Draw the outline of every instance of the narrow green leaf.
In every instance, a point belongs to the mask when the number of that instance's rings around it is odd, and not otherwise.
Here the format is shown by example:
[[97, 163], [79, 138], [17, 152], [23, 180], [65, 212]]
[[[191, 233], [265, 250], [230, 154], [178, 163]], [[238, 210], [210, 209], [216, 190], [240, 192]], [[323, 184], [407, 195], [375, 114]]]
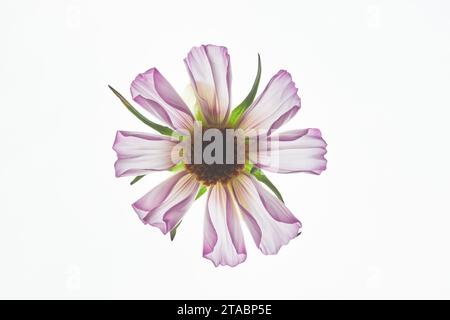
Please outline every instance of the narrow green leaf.
[[195, 200], [199, 199], [208, 189], [206, 186], [202, 185], [199, 190], [195, 198]]
[[170, 237], [171, 241], [173, 241], [176, 235], [177, 229], [181, 223], [182, 221], [181, 219], [180, 221], [170, 232]]
[[130, 183], [130, 185], [133, 185], [134, 184], [143, 178], [145, 175], [139, 175], [141, 176], [136, 176]]
[[121, 94], [112, 87], [108, 85], [108, 86], [112, 91], [121, 101], [126, 108], [134, 115], [140, 120], [147, 125], [161, 134], [170, 136], [174, 134], [174, 131], [168, 127], [155, 123], [144, 116], [133, 107]]
[[258, 67], [257, 74], [252, 87], [249, 93], [243, 101], [235, 108], [233, 110], [230, 117], [229, 122], [229, 126], [233, 127], [237, 124], [239, 120], [245, 111], [251, 104], [253, 102], [257, 92], [260, 80], [261, 74], [261, 61], [259, 53], [258, 55]]
[[251, 170], [251, 174], [254, 175], [257, 180], [263, 183], [269, 188], [270, 188], [275, 195], [284, 203], [284, 201], [280, 192], [268, 178], [259, 168], [255, 167], [254, 166]]

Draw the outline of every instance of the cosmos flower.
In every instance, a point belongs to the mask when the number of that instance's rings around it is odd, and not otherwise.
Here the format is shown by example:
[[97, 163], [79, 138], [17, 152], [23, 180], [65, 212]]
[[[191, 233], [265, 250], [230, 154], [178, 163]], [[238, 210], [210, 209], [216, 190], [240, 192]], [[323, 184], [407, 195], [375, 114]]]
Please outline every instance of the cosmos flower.
[[[261, 72], [261, 66], [259, 58], [257, 77], [250, 93], [235, 109], [231, 110], [231, 75], [230, 58], [226, 47], [203, 45], [192, 49], [184, 60], [196, 98], [195, 106], [189, 107], [159, 71], [155, 67], [138, 75], [131, 85], [131, 93], [133, 100], [154, 117], [165, 123], [167, 127], [155, 123], [147, 119], [126, 101], [118, 92], [111, 88], [122, 101], [136, 116], [161, 134], [124, 131], [118, 131], [113, 147], [117, 154], [115, 172], [117, 177], [136, 176], [132, 183], [153, 171], [169, 170], [173, 173], [169, 178], [151, 190], [132, 205], [142, 222], [158, 228], [165, 234], [170, 233], [172, 237], [189, 208], [196, 199], [207, 191], [204, 227], [203, 256], [213, 262], [215, 266], [222, 265], [236, 266], [246, 260], [247, 253], [241, 225], [246, 225], [257, 247], [265, 254], [276, 254], [281, 247], [300, 234], [302, 225], [285, 205], [279, 192], [261, 170], [283, 173], [305, 172], [319, 175], [326, 167], [326, 144], [318, 129], [301, 129], [279, 133], [273, 132], [289, 120], [300, 110], [300, 101], [295, 84], [287, 71], [282, 70], [275, 74], [260, 95], [255, 99]], [[257, 135], [247, 135], [252, 139], [263, 135], [277, 143], [269, 147], [245, 152], [245, 163], [196, 163], [185, 161], [174, 163], [173, 153], [181, 140], [192, 141], [186, 136], [192, 134], [197, 120], [207, 129], [218, 129], [225, 137], [224, 129], [239, 128], [245, 133], [257, 131]], [[201, 148], [207, 148], [203, 141]], [[180, 154], [188, 154], [187, 149]]]

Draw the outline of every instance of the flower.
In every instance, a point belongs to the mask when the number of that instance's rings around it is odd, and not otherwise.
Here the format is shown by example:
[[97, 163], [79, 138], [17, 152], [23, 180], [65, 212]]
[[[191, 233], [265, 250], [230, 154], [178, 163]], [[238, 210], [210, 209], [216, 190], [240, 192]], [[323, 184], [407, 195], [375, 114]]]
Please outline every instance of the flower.
[[[231, 111], [231, 75], [230, 58], [226, 47], [203, 45], [192, 49], [184, 60], [196, 98], [195, 116], [163, 75], [155, 67], [138, 75], [131, 85], [132, 99], [148, 112], [171, 128], [163, 127], [145, 118], [114, 90], [125, 105], [143, 121], [165, 135], [118, 130], [113, 147], [117, 154], [115, 172], [117, 177], [137, 176], [133, 183], [149, 172], [167, 170], [176, 171], [173, 175], [150, 191], [132, 205], [142, 222], [158, 228], [165, 234], [174, 232], [195, 199], [208, 189], [204, 222], [203, 256], [213, 262], [215, 266], [222, 265], [236, 266], [246, 260], [247, 255], [240, 221], [245, 222], [256, 245], [265, 254], [276, 254], [281, 247], [300, 234], [302, 224], [286, 207], [278, 191], [261, 170], [283, 173], [305, 172], [319, 175], [326, 167], [326, 144], [318, 129], [303, 129], [277, 133], [272, 132], [291, 119], [300, 110], [300, 99], [290, 74], [283, 69], [273, 76], [262, 93], [254, 100], [261, 72], [259, 59], [258, 74], [251, 92], [239, 106]], [[217, 129], [226, 141], [225, 129], [240, 128], [246, 135], [245, 146], [265, 135], [269, 141], [278, 142], [266, 148], [245, 151], [245, 163], [192, 163], [183, 158], [180, 164], [174, 163], [174, 152], [181, 141], [188, 141], [187, 146], [178, 154], [184, 156], [194, 149], [191, 139], [198, 119], [207, 129]], [[200, 150], [207, 151], [203, 140]], [[266, 184], [276, 195], [261, 184]], [[233, 137], [233, 146], [237, 149], [237, 145]]]

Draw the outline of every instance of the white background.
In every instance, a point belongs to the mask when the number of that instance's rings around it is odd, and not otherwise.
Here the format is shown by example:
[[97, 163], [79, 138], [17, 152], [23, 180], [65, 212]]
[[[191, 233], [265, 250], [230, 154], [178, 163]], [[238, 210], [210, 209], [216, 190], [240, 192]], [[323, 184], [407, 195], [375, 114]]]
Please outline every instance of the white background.
[[[450, 103], [450, 3], [446, 1], [144, 1], [1, 1], [0, 8], [0, 151], [0, 298], [386, 298], [450, 298], [450, 209], [449, 200], [450, 174], [449, 130]], [[201, 256], [205, 196], [191, 208], [173, 243], [157, 229], [142, 224], [129, 205], [169, 174], [156, 172], [130, 187], [128, 178], [115, 179], [113, 167], [115, 155], [111, 148], [116, 130], [149, 130], [128, 112], [106, 87], [110, 83], [129, 98], [129, 85], [136, 75], [155, 65], [181, 93], [189, 81], [182, 60], [192, 46], [209, 43], [228, 46], [232, 61], [234, 103], [239, 103], [251, 86], [255, 74], [257, 52], [262, 55], [263, 73], [260, 91], [278, 69], [287, 69], [296, 81], [302, 101], [302, 110], [285, 128], [319, 127], [328, 143], [328, 169], [321, 175], [269, 175], [282, 192], [288, 206], [303, 222], [305, 232], [274, 256], [263, 256], [247, 236], [248, 261], [235, 268], [217, 268]]]

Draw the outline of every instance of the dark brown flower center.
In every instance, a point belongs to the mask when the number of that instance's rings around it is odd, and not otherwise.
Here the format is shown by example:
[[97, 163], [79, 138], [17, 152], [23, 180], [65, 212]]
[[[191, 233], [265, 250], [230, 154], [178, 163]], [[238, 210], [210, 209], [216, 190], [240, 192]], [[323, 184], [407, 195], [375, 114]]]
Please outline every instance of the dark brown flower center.
[[[187, 171], [195, 175], [197, 179], [205, 185], [213, 185], [219, 182], [226, 183], [233, 177], [239, 175], [244, 168], [247, 155], [245, 143], [239, 141], [238, 137], [226, 133], [226, 129], [219, 129], [215, 133], [220, 133], [216, 138], [212, 137], [210, 141], [201, 138], [200, 147], [195, 148], [195, 138], [191, 138], [191, 159], [190, 164], [185, 164]], [[220, 146], [216, 140], [217, 138], [221, 138], [222, 142]], [[212, 144], [218, 145], [222, 148], [211, 148]], [[198, 156], [195, 160], [195, 155], [200, 156], [201, 151], [201, 160]], [[207, 130], [206, 128], [203, 133]], [[212, 161], [210, 156], [212, 156]]]

